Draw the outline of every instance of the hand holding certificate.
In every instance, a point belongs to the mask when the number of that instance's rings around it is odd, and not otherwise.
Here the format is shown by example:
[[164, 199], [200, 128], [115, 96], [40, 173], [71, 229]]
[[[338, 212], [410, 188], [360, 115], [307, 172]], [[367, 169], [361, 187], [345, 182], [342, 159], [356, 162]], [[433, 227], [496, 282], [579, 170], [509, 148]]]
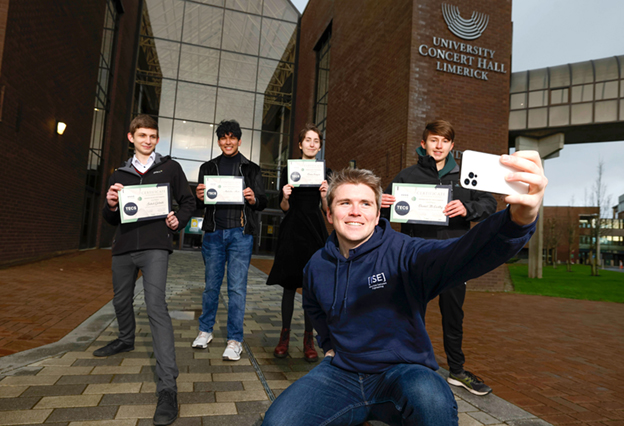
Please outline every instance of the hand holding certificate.
[[393, 194], [396, 198], [396, 202], [390, 206], [391, 210], [390, 220], [394, 222], [420, 224], [441, 225], [448, 226], [449, 217], [444, 214], [444, 209], [451, 199], [451, 187], [447, 185], [429, 185], [411, 184], [393, 183], [392, 190]]
[[166, 218], [171, 210], [170, 188], [168, 183], [156, 184], [125, 186], [118, 193], [120, 215], [122, 224], [135, 222], [145, 220], [150, 220], [162, 218]]
[[226, 176], [206, 175], [204, 178], [205, 191], [204, 189], [204, 204], [231, 204], [240, 205], [244, 204], [245, 200], [243, 192], [244, 190], [244, 181], [242, 176]]
[[320, 187], [325, 179], [325, 162], [322, 160], [288, 160], [288, 184], [290, 184], [294, 187]]

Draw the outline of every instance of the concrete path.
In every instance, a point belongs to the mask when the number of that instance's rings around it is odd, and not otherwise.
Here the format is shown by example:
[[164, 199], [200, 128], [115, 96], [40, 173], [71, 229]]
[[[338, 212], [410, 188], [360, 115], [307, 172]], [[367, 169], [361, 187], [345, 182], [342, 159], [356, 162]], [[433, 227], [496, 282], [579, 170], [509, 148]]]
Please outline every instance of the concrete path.
[[[226, 310], [224, 302], [228, 299], [224, 284], [214, 340], [206, 350], [191, 349], [190, 345], [197, 333], [197, 317], [201, 310], [201, 295], [203, 288], [203, 272], [201, 256], [198, 252], [176, 252], [171, 257], [168, 286], [168, 302], [175, 329], [177, 361], [180, 371], [178, 380], [180, 409], [180, 417], [174, 425], [235, 425], [240, 426], [261, 424], [262, 416], [274, 398], [291, 383], [315, 366], [304, 361], [301, 350], [303, 335], [303, 318], [299, 297], [294, 320], [290, 352], [292, 357], [280, 360], [273, 357], [272, 352], [279, 337], [281, 288], [265, 286], [266, 275], [254, 267], [250, 267], [247, 307], [245, 318], [245, 350], [239, 362], [225, 362], [220, 358], [225, 345]], [[82, 325], [60, 341], [43, 347], [0, 358], [0, 425], [42, 424], [60, 426], [127, 426], [150, 425], [156, 403], [154, 365], [150, 333], [139, 279], [135, 301], [137, 316], [137, 337], [134, 351], [103, 359], [92, 357], [92, 351], [116, 337], [116, 324], [110, 302]], [[460, 426], [493, 425], [548, 425], [543, 421], [494, 395], [476, 397], [460, 389], [453, 389], [460, 406]]]

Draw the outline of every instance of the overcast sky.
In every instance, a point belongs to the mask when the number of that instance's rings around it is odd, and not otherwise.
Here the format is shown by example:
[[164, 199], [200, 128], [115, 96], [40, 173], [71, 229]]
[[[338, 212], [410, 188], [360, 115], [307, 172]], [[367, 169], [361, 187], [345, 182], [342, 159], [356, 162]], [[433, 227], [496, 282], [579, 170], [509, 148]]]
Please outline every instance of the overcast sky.
[[[516, 0], [512, 2], [513, 38], [512, 72], [603, 58], [609, 56], [624, 55], [624, 41], [622, 26], [624, 14], [624, 0]], [[607, 193], [611, 195], [611, 205], [617, 204], [618, 196], [624, 194], [624, 142], [604, 142], [591, 144], [566, 145], [558, 158], [546, 160], [545, 167], [549, 183], [545, 198], [545, 205], [569, 205], [573, 196], [575, 205], [585, 205], [585, 188], [589, 191], [597, 175], [596, 171], [600, 158], [605, 162], [603, 178], [607, 185]], [[308, 0], [292, 0], [294, 4], [302, 13]], [[460, 10], [468, 16], [473, 12]]]

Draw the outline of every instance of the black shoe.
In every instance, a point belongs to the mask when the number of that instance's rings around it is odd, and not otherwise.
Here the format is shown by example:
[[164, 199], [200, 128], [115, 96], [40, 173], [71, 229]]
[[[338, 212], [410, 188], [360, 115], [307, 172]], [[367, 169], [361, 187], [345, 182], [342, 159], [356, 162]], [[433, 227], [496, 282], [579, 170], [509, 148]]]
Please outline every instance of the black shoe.
[[464, 372], [458, 374], [450, 373], [447, 379], [448, 383], [455, 386], [459, 386], [463, 387], [473, 394], [481, 396], [489, 394], [492, 390], [490, 387], [483, 383], [482, 379], [478, 377], [472, 373], [466, 370], [462, 371]]
[[165, 426], [174, 422], [178, 418], [178, 413], [177, 392], [169, 389], [165, 389], [159, 393], [158, 403], [156, 409], [153, 419], [154, 426]]
[[93, 355], [97, 357], [105, 357], [113, 355], [118, 353], [127, 352], [134, 350], [134, 345], [129, 345], [124, 343], [118, 339], [110, 342], [105, 346], [94, 351]]

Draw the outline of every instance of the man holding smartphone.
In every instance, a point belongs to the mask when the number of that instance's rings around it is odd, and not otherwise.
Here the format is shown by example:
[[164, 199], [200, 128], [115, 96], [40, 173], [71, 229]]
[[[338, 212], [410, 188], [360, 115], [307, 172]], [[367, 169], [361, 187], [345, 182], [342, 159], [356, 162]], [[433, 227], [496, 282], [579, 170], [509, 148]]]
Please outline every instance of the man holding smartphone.
[[[382, 216], [389, 217], [389, 208], [395, 200], [392, 194], [392, 183], [451, 185], [452, 201], [445, 206], [444, 214], [450, 218], [447, 226], [403, 223], [401, 227], [401, 232], [412, 237], [443, 240], [462, 236], [470, 230], [470, 222], [483, 220], [496, 211], [497, 203], [493, 196], [488, 193], [462, 188], [459, 181], [459, 167], [450, 153], [454, 146], [455, 133], [451, 124], [444, 120], [436, 120], [426, 124], [422, 137], [421, 146], [416, 150], [419, 156], [418, 163], [401, 171], [386, 189], [382, 199]], [[450, 372], [448, 382], [453, 385], [463, 387], [475, 395], [485, 395], [493, 391], [480, 378], [463, 368], [465, 359], [462, 349], [463, 329], [463, 305], [466, 293], [466, 285], [461, 285], [442, 292], [439, 297], [439, 305], [442, 317], [444, 347]]]

